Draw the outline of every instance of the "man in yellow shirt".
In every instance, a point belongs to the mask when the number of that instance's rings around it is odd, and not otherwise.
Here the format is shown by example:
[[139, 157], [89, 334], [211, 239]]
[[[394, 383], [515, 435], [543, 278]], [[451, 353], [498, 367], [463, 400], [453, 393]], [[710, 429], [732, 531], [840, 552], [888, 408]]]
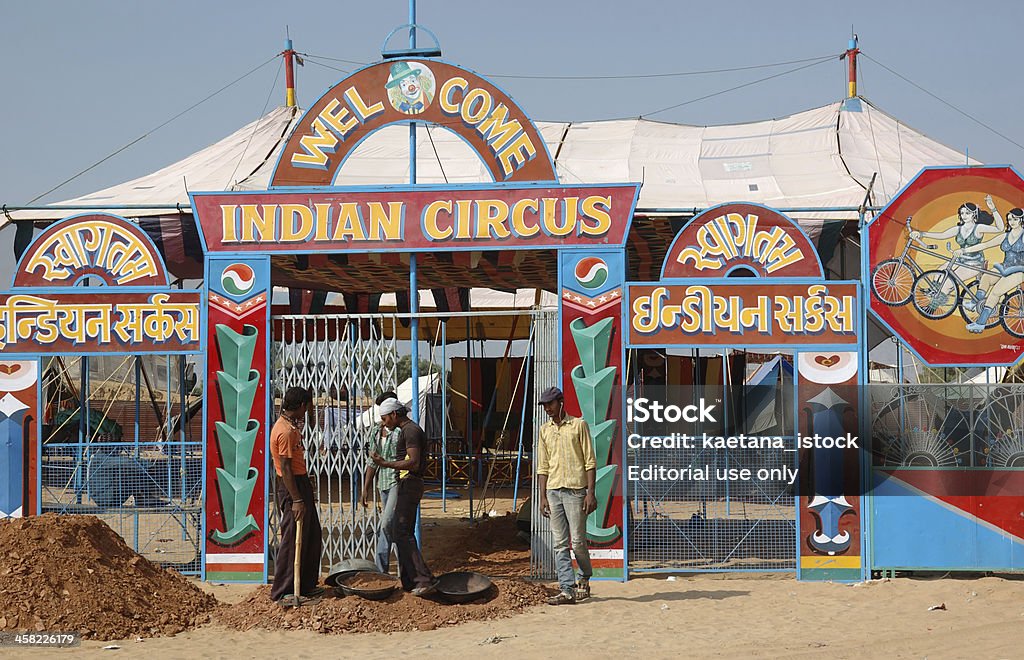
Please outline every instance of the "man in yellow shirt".
[[[541, 426], [536, 451], [539, 492], [545, 494], [542, 505], [542, 514], [550, 519], [560, 593], [548, 599], [548, 603], [554, 605], [571, 604], [590, 597], [589, 579], [593, 575], [586, 537], [586, 517], [598, 508], [595, 495], [596, 461], [591, 434], [585, 420], [567, 415], [564, 410], [564, 395], [556, 386], [543, 391], [539, 402], [551, 420]], [[570, 552], [570, 540], [581, 574], [577, 584]]]

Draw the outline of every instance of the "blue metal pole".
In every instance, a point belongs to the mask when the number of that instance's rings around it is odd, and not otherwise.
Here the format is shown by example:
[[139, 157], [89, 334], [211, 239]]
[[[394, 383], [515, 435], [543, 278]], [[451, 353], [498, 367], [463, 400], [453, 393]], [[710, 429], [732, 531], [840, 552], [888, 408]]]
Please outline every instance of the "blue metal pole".
[[[416, 316], [418, 312], [417, 259], [416, 253], [410, 253], [410, 312], [412, 316], [410, 322], [411, 360], [412, 398], [412, 420], [418, 424], [420, 420], [419, 409], [419, 371], [418, 320]], [[410, 122], [409, 137], [410, 161], [410, 184], [416, 184], [417, 175], [416, 168], [417, 153], [416, 148], [416, 137], [417, 133], [416, 122]], [[410, 25], [409, 40], [410, 51], [416, 48], [416, 33], [415, 29], [416, 15], [415, 0], [409, 0], [409, 21]], [[420, 544], [421, 534], [420, 509], [417, 513], [415, 533], [418, 545]]]
[[141, 375], [140, 356], [134, 357], [135, 399], [135, 411], [134, 440], [135, 458], [138, 459], [140, 455], [140, 387]]
[[474, 487], [473, 476], [476, 459], [475, 450], [475, 443], [473, 435], [473, 395], [471, 327], [470, 318], [466, 316], [466, 355], [467, 389], [466, 393], [467, 401], [467, 417], [466, 425], [468, 442], [467, 443], [468, 461], [466, 470], [469, 500], [469, 517], [472, 522], [474, 518], [473, 505], [473, 491]]
[[[523, 438], [525, 430], [525, 422], [527, 403], [527, 392], [529, 391], [530, 377], [530, 366], [534, 343], [534, 334], [531, 330], [529, 346], [527, 348], [527, 352], [524, 358], [525, 363], [523, 368], [525, 377], [524, 383], [520, 427], [513, 498], [513, 511], [518, 511], [518, 494], [521, 471], [521, 465], [523, 454]], [[533, 321], [532, 320], [535, 328], [535, 319]]]
[[[186, 453], [187, 396], [185, 378], [185, 356], [178, 356], [179, 409], [178, 423], [179, 427], [179, 478], [180, 482], [179, 495], [183, 506], [186, 500], [186, 488], [188, 480], [187, 460]], [[187, 531], [188, 527], [184, 507], [181, 506], [179, 516], [181, 540], [185, 541], [188, 537]], [[172, 503], [173, 491], [169, 485], [167, 491], [168, 501]]]
[[[141, 379], [141, 375], [140, 356], [135, 356], [134, 361], [135, 399], [134, 448], [134, 457], [137, 462], [140, 458], [140, 390], [139, 383]], [[139, 530], [140, 518], [137, 505], [133, 510], [134, 518], [134, 527], [133, 548], [138, 552], [139, 544]]]
[[76, 504], [82, 504], [85, 480], [83, 476], [83, 470], [87, 469], [86, 462], [88, 454], [82, 449], [89, 440], [88, 394], [88, 377], [89, 359], [86, 355], [79, 359], [80, 372], [79, 395], [79, 435], [76, 452], [77, 462], [75, 476]]
[[[442, 413], [441, 417], [442, 431], [442, 465], [441, 469], [442, 475], [442, 510], [446, 513], [447, 487], [447, 379], [443, 375], [442, 380]], [[444, 320], [440, 320], [441, 326], [441, 355], [442, 375], [447, 374], [446, 347], [446, 330], [447, 322]]]

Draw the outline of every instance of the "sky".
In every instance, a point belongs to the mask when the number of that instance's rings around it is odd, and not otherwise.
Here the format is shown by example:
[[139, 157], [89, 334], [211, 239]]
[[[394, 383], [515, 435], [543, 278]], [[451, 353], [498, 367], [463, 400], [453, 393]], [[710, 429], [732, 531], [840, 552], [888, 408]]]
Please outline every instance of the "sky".
[[[438, 35], [444, 59], [491, 77], [537, 121], [579, 121], [642, 116], [658, 120], [702, 125], [742, 122], [783, 116], [836, 101], [846, 94], [846, 64], [838, 59], [853, 31], [859, 35], [861, 50], [859, 92], [882, 109], [933, 138], [989, 164], [1024, 163], [1024, 130], [1020, 125], [1024, 85], [1019, 73], [1024, 3], [1013, 0], [968, 3], [948, 1], [769, 2], [741, 0], [713, 3], [661, 0], [622, 2], [567, 0], [484, 2], [477, 0], [419, 0], [416, 21]], [[22, 205], [143, 136], [140, 140], [38, 202], [57, 202], [150, 173], [216, 141], [284, 101], [284, 74], [277, 59], [287, 32], [308, 61], [297, 72], [298, 100], [307, 106], [359, 64], [377, 61], [386, 35], [409, 20], [407, 0], [352, 2], [233, 0], [22, 2], [7, 0], [0, 4], [3, 103], [0, 107], [0, 204]], [[1000, 137], [891, 72], [886, 67], [1001, 133]], [[161, 128], [153, 129], [247, 73], [252, 73]], [[404, 31], [389, 42], [394, 49], [408, 45]], [[0, 278], [9, 260], [9, 250], [0, 248]], [[12, 231], [0, 231], [0, 247], [14, 240]], [[716, 73], [638, 78], [652, 74], [707, 72]], [[792, 64], [736, 71], [720, 71], [784, 62]], [[806, 61], [836, 55], [820, 64]]]

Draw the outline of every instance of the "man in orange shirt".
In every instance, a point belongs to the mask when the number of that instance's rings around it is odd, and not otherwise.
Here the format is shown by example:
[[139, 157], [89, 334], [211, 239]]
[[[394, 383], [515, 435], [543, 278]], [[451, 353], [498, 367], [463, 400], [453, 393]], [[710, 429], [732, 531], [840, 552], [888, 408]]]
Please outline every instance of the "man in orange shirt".
[[296, 520], [301, 519], [303, 523], [300, 596], [315, 597], [324, 593], [318, 586], [321, 558], [322, 534], [312, 486], [308, 476], [301, 436], [301, 429], [312, 398], [307, 389], [293, 386], [287, 390], [283, 399], [281, 415], [272, 428], [270, 448], [277, 476], [276, 489], [281, 518], [280, 528], [281, 540], [275, 560], [275, 574], [271, 594], [274, 601], [293, 594]]

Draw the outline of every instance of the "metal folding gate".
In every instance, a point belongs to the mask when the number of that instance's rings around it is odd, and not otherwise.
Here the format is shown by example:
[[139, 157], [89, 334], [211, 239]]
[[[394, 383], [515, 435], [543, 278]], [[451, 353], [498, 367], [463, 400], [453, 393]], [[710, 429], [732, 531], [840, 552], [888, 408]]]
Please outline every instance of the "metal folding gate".
[[[561, 370], [557, 340], [559, 320], [556, 312], [552, 310], [545, 312], [537, 312], [534, 317], [534, 337], [533, 354], [534, 376], [533, 381], [534, 401], [538, 401], [541, 393], [553, 384], [558, 382]], [[533, 469], [531, 484], [531, 576], [540, 579], [551, 579], [555, 577], [555, 562], [552, 535], [548, 519], [541, 514], [542, 501], [537, 487], [536, 461], [532, 461]], [[534, 429], [539, 429], [542, 424], [549, 420], [540, 405], [534, 407]]]
[[[721, 367], [721, 383], [687, 386], [647, 386], [635, 371], [630, 395], [685, 405], [704, 397], [716, 403], [725, 414], [713, 424], [696, 424], [684, 430], [679, 423], [660, 426], [627, 422], [627, 432], [647, 436], [665, 436], [674, 431], [698, 437], [692, 448], [643, 448], [627, 450], [627, 466], [660, 466], [664, 471], [628, 482], [629, 535], [627, 556], [630, 572], [659, 571], [787, 571], [796, 569], [797, 541], [795, 490], [777, 482], [721, 480], [715, 477], [719, 471], [768, 469], [797, 468], [797, 453], [705, 446], [702, 441], [704, 433], [711, 437], [746, 435], [781, 437], [786, 447], [795, 447], [795, 385], [784, 358], [777, 358], [766, 382], [759, 387], [729, 385], [747, 380], [729, 374], [729, 357], [711, 357], [713, 368]], [[692, 358], [695, 384], [711, 373], [707, 357]], [[705, 468], [710, 480], [682, 471]]]
[[[371, 410], [376, 396], [382, 391], [395, 389], [398, 355], [395, 335], [399, 319], [393, 316], [360, 317], [339, 315], [319, 316], [288, 315], [271, 318], [275, 339], [272, 350], [274, 376], [273, 403], [275, 412], [279, 412], [281, 397], [290, 386], [301, 386], [311, 390], [313, 402], [303, 433], [308, 471], [318, 495], [318, 510], [323, 531], [322, 562], [326, 568], [346, 558], [372, 557], [378, 520], [377, 506], [365, 508], [358, 505], [367, 444], [377, 421]], [[278, 543], [278, 506], [271, 507], [270, 519], [272, 556]]]
[[[303, 431], [308, 469], [319, 494], [318, 508], [324, 539], [322, 562], [326, 569], [344, 559], [372, 556], [379, 519], [376, 505], [365, 509], [358, 504], [368, 443], [377, 421], [372, 409], [375, 397], [382, 391], [397, 389], [398, 328], [410, 315], [289, 315], [272, 317], [274, 336], [272, 359], [274, 376], [273, 401], [275, 412], [279, 411], [281, 397], [288, 387], [299, 386], [311, 389], [314, 402]], [[524, 310], [520, 313], [532, 316], [535, 326], [533, 356], [535, 393], [557, 380], [557, 313], [553, 310], [536, 311]], [[554, 572], [546, 521], [537, 514], [533, 518], [542, 531], [535, 533], [535, 557], [544, 556], [544, 566]], [[270, 513], [271, 553], [275, 553], [278, 536], [278, 512], [275, 504]], [[485, 316], [486, 313], [451, 314], [461, 325], [467, 316]], [[443, 410], [438, 426], [448, 428], [448, 410]], [[436, 340], [444, 342], [444, 323], [439, 324]], [[543, 414], [538, 406], [533, 420], [538, 424]], [[421, 314], [421, 318], [437, 317], [437, 314]], [[439, 365], [444, 375], [448, 365]], [[538, 547], [548, 548], [546, 556]]]

